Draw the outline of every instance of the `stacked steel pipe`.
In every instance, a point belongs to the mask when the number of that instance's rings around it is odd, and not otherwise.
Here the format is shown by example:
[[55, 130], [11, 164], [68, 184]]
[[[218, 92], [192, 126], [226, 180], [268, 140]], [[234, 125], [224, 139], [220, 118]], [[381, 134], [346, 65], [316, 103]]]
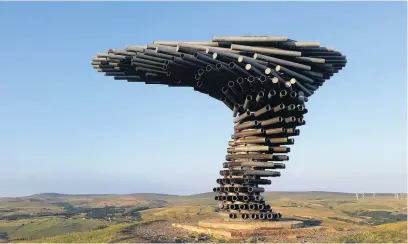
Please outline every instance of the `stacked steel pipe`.
[[273, 211], [271, 206], [265, 202], [261, 194], [265, 189], [260, 185], [269, 185], [271, 181], [263, 177], [280, 177], [279, 169], [285, 169], [285, 164], [280, 162], [290, 159], [285, 153], [291, 152], [288, 146], [294, 143], [293, 136], [299, 135], [298, 127], [305, 124], [303, 116], [307, 113], [305, 102], [335, 73], [346, 66], [346, 56], [332, 48], [322, 47], [317, 42], [299, 42], [283, 37], [261, 36], [214, 36], [211, 42], [182, 42], [160, 41], [144, 46], [129, 46], [124, 49], [110, 49], [105, 53], [99, 53], [92, 60], [93, 67], [107, 76], [113, 76], [115, 80], [126, 80], [130, 82], [143, 82], [147, 84], [160, 84], [172, 87], [191, 87], [196, 91], [203, 93], [223, 102], [233, 113], [235, 126], [233, 135], [227, 150], [228, 154], [217, 182], [220, 186], [213, 189], [218, 195], [214, 197], [219, 203], [222, 215], [232, 218], [267, 220], [278, 220], [282, 214]]

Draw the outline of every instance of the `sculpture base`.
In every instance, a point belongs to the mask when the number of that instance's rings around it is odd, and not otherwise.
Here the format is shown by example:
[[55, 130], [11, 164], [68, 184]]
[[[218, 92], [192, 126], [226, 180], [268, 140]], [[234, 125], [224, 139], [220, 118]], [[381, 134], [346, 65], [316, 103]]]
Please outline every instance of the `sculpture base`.
[[224, 219], [218, 218], [216, 219], [212, 219], [200, 221], [198, 225], [176, 224], [172, 224], [173, 227], [179, 228], [184, 230], [208, 235], [218, 239], [234, 239], [245, 238], [255, 236], [268, 236], [275, 235], [277, 231], [281, 231], [285, 229], [293, 229], [305, 227], [303, 221], [282, 218], [280, 221], [270, 221], [248, 220], [234, 220], [226, 218]]

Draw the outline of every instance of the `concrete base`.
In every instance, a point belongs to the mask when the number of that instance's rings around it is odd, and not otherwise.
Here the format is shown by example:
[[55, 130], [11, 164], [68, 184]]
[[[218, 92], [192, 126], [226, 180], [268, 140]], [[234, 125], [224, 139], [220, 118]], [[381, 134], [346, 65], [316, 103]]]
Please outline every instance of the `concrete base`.
[[304, 223], [302, 221], [286, 219], [282, 219], [278, 221], [257, 221], [255, 220], [249, 221], [222, 219], [212, 219], [200, 221], [197, 225], [173, 224], [173, 227], [180, 228], [184, 230], [193, 232], [200, 233], [212, 236], [218, 239], [236, 239], [244, 237], [259, 236], [267, 236], [274, 235], [277, 230], [290, 229], [300, 228], [304, 227]]

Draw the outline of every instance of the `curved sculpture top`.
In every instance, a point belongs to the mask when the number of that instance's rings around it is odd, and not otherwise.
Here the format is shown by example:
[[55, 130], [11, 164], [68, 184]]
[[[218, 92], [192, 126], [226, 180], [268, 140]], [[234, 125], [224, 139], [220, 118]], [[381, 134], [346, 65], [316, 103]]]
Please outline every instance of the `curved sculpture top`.
[[109, 49], [107, 53], [99, 53], [92, 60], [93, 67], [107, 76], [114, 76], [114, 80], [142, 81], [148, 84], [164, 84], [169, 86], [192, 87], [197, 91], [204, 93], [225, 103], [236, 115], [247, 110], [254, 110], [269, 104], [266, 98], [275, 96], [274, 91], [283, 88], [288, 91], [294, 91], [298, 100], [303, 103], [328, 79], [344, 67], [346, 63], [346, 58], [342, 53], [331, 48], [323, 47], [317, 42], [300, 42], [292, 40], [287, 37], [259, 36], [214, 36], [211, 42], [195, 42], [191, 41], [181, 42], [159, 41], [143, 46], [129, 46], [124, 49]]
[[305, 124], [304, 115], [308, 112], [304, 103], [325, 81], [344, 67], [346, 63], [346, 57], [332, 48], [326, 48], [315, 42], [297, 42], [284, 37], [254, 36], [229, 37], [215, 36], [211, 42], [155, 42], [146, 46], [129, 46], [123, 50], [111, 49], [106, 53], [100, 53], [91, 61], [95, 68], [116, 80], [143, 81], [147, 84], [164, 84], [170, 86], [192, 87], [197, 91], [204, 93], [225, 103], [233, 111], [234, 121], [234, 133], [228, 143], [227, 155], [220, 174], [221, 178], [216, 181], [220, 186], [212, 189], [218, 194], [213, 198], [219, 202], [221, 215], [232, 218], [267, 220], [278, 220], [282, 215], [272, 210], [272, 206], [266, 203], [260, 194], [266, 190], [259, 185], [271, 185], [271, 181], [262, 177], [278, 177], [282, 174], [274, 170], [287, 168], [281, 161], [288, 161], [290, 157], [284, 154], [291, 152], [288, 146], [294, 144], [293, 136], [299, 136], [300, 130], [296, 128]]

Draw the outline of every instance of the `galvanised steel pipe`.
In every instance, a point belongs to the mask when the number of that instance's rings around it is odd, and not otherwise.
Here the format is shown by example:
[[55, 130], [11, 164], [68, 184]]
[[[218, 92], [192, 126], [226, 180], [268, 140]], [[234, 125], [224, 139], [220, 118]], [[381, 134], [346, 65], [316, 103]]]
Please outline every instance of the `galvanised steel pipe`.
[[235, 95], [235, 96], [239, 98], [240, 101], [244, 101], [245, 97], [245, 94], [241, 92], [235, 84], [234, 81], [228, 81], [228, 86], [232, 91]]
[[234, 141], [237, 144], [263, 144], [267, 142], [267, 138], [265, 137], [253, 137], [249, 138], [240, 138]]
[[256, 128], [260, 123], [256, 120], [252, 121], [250, 121], [239, 124], [235, 126], [234, 125], [234, 130], [241, 130], [251, 128]]
[[264, 176], [279, 177], [281, 175], [280, 172], [274, 171], [258, 170], [246, 170], [244, 173], [244, 175], [249, 175], [260, 176]]
[[235, 63], [233, 62], [229, 62], [228, 67], [230, 69], [234, 71], [238, 74], [242, 76], [240, 77], [249, 77], [251, 74], [248, 72], [246, 70]]
[[[151, 60], [139, 57], [133, 57], [132, 60], [132, 65], [136, 63], [142, 63], [151, 65], [156, 66], [162, 67], [166, 64], [163, 62], [153, 61]], [[168, 60], [163, 60], [166, 61]]]
[[278, 161], [288, 160], [288, 156], [277, 156], [270, 154], [233, 154], [235, 155], [228, 154], [230, 155], [226, 155], [226, 160], [229, 161], [236, 159], [256, 159], [254, 160], [266, 159]]
[[250, 73], [252, 73], [257, 76], [263, 76], [263, 72], [262, 72], [258, 69], [250, 64], [246, 64], [245, 66], [245, 70], [246, 70]]
[[282, 50], [273, 48], [255, 47], [242, 45], [232, 44], [231, 47], [232, 50], [247, 51], [257, 53], [271, 54], [275, 55], [288, 56], [298, 57], [302, 56], [302, 53], [301, 52], [293, 51]]
[[213, 42], [222, 42], [241, 43], [262, 43], [279, 42], [283, 42], [288, 41], [288, 37], [282, 36], [273, 36], [275, 37], [269, 36], [255, 36], [257, 37], [251, 36], [213, 36], [212, 39]]
[[148, 64], [136, 62], [133, 62], [133, 66], [134, 65], [137, 67], [135, 68], [140, 67], [151, 69], [154, 70], [162, 71], [166, 70], [164, 68], [164, 66], [156, 66]]
[[306, 65], [290, 61], [273, 57], [256, 53], [253, 55], [253, 59], [255, 60], [259, 60], [258, 59], [270, 62], [274, 64], [284, 65], [295, 68], [309, 71], [311, 70], [311, 66]]

